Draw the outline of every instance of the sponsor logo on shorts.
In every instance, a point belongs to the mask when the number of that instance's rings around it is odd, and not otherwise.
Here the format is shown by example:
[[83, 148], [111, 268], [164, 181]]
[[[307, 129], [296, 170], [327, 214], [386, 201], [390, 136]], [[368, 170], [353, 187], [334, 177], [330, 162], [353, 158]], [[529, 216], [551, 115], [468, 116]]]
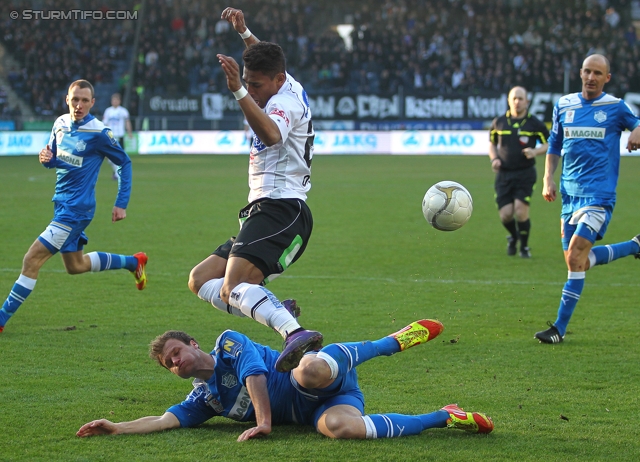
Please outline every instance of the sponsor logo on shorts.
[[229, 297], [237, 301], [240, 297], [240, 294], [241, 293], [232, 291]]
[[586, 127], [568, 127], [564, 129], [564, 138], [569, 139], [599, 139], [601, 140], [605, 138], [606, 128]]
[[60, 160], [70, 165], [77, 167], [82, 167], [83, 163], [83, 157], [74, 155], [67, 152], [59, 148], [57, 155], [58, 160]]

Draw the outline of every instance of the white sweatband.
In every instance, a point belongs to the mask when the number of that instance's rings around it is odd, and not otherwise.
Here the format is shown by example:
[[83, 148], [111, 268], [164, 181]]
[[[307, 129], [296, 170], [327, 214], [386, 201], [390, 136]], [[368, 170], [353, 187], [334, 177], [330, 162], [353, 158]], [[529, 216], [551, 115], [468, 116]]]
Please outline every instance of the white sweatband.
[[237, 101], [247, 96], [248, 92], [244, 86], [240, 86], [242, 87], [238, 90], [233, 92], [234, 95]]
[[245, 32], [238, 34], [240, 35], [242, 39], [246, 39], [250, 37], [252, 34], [252, 32], [248, 29], [250, 28], [246, 28]]

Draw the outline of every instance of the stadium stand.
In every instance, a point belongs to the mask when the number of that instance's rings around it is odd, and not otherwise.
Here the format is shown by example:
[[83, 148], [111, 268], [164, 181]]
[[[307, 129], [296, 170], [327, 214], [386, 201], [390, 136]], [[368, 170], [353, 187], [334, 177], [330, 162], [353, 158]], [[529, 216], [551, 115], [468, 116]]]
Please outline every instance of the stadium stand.
[[[0, 26], [0, 35], [5, 48], [19, 65], [6, 70], [6, 78], [12, 89], [40, 116], [56, 116], [65, 111], [64, 96], [70, 82], [79, 78], [86, 78], [107, 95], [114, 89], [114, 84], [127, 68], [127, 54], [132, 52], [133, 31], [131, 22], [84, 19], [14, 19], [9, 18], [11, 10], [21, 13], [26, 9], [50, 11], [93, 10], [108, 11], [101, 0], [48, 0], [28, 2], [4, 2], [0, 8], [2, 15]], [[120, 2], [124, 8], [133, 9], [133, 2]], [[110, 99], [106, 96], [105, 105]]]
[[[245, 0], [241, 4], [253, 32], [262, 39], [280, 43], [288, 58], [288, 68], [312, 94], [326, 94], [340, 91], [391, 94], [401, 89], [406, 94], [416, 93], [461, 94], [506, 90], [519, 83], [534, 91], [564, 92], [564, 67], [571, 70], [571, 89], [579, 88], [579, 66], [585, 55], [598, 51], [611, 58], [613, 78], [606, 91], [616, 95], [640, 90], [640, 43], [631, 19], [631, 0], [395, 0], [376, 3], [353, 0], [330, 0], [320, 3], [309, 0]], [[102, 103], [98, 113], [108, 105], [108, 95], [131, 80], [134, 88], [143, 88], [147, 94], [166, 93], [198, 94], [225, 90], [226, 84], [216, 58], [217, 52], [240, 58], [243, 45], [232, 28], [218, 17], [228, 3], [206, 0], [183, 2], [147, 0], [132, 78], [127, 74], [132, 53], [135, 21], [21, 20], [1, 19], [0, 30], [3, 45], [20, 65], [5, 71], [7, 82], [36, 113], [45, 116], [61, 113], [67, 83], [81, 76], [95, 83]], [[105, 10], [107, 2], [110, 9], [135, 10], [136, 1], [63, 0], [55, 2], [55, 10], [86, 9]], [[1, 16], [8, 19], [11, 9], [23, 10], [30, 2], [34, 9], [54, 9], [52, 0], [2, 4]], [[340, 23], [353, 25], [349, 47], [334, 27]], [[133, 115], [137, 113], [135, 97], [128, 108]]]

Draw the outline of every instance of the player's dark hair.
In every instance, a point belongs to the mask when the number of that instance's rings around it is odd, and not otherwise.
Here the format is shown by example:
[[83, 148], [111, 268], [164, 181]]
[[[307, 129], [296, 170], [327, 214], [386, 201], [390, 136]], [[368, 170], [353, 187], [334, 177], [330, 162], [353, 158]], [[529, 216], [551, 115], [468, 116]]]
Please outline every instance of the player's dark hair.
[[91, 98], [94, 98], [94, 89], [92, 85], [89, 81], [82, 79], [74, 81], [69, 87], [69, 90], [76, 86], [82, 89], [85, 88], [89, 88], [91, 93]]
[[166, 342], [171, 339], [175, 339], [180, 341], [187, 345], [189, 345], [191, 341], [195, 341], [195, 339], [186, 333], [182, 331], [170, 330], [158, 336], [150, 343], [149, 352], [149, 356], [156, 361], [162, 366], [166, 368], [165, 364], [162, 361], [162, 355]]
[[281, 47], [274, 43], [261, 41], [250, 46], [244, 50], [243, 55], [244, 66], [249, 70], [257, 72], [261, 72], [273, 79], [280, 73], [285, 73], [286, 69], [286, 61], [284, 53]]

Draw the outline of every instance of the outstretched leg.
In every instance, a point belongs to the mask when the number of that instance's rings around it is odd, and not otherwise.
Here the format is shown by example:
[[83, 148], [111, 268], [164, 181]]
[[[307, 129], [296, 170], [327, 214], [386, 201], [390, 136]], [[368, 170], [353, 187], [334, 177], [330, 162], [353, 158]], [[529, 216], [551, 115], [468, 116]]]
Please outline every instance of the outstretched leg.
[[375, 341], [367, 341], [331, 344], [323, 348], [318, 354], [318, 358], [325, 359], [331, 370], [331, 377], [335, 378], [346, 373], [366, 361], [378, 356], [389, 356], [419, 344], [428, 342], [439, 335], [443, 331], [444, 327], [438, 320], [426, 320], [415, 321], [399, 331]]
[[[494, 427], [492, 420], [484, 414], [475, 412], [465, 412], [454, 404], [446, 406], [439, 410], [427, 414], [409, 415], [393, 413], [363, 415], [358, 407], [345, 404], [340, 404], [327, 407], [322, 411], [316, 423], [317, 430], [325, 436], [338, 439], [367, 439], [390, 438], [417, 435], [428, 429], [449, 427], [464, 430], [471, 433], [490, 433]], [[346, 397], [338, 395], [337, 401], [342, 402]]]
[[[143, 290], [147, 285], [146, 267], [148, 260], [147, 254], [140, 252], [133, 255], [124, 255], [101, 252], [91, 252], [85, 255], [79, 254], [85, 264], [88, 259], [90, 272], [100, 272], [108, 270], [126, 269], [133, 274], [136, 284], [137, 290]], [[69, 272], [73, 274], [71, 270], [72, 266], [71, 259], [67, 260], [67, 256], [72, 254], [62, 254], [63, 260]], [[86, 271], [77, 271], [79, 272], [87, 272]]]
[[640, 234], [630, 240], [616, 244], [596, 246], [592, 248], [589, 257], [590, 267], [607, 264], [618, 259], [632, 255], [640, 259]]

